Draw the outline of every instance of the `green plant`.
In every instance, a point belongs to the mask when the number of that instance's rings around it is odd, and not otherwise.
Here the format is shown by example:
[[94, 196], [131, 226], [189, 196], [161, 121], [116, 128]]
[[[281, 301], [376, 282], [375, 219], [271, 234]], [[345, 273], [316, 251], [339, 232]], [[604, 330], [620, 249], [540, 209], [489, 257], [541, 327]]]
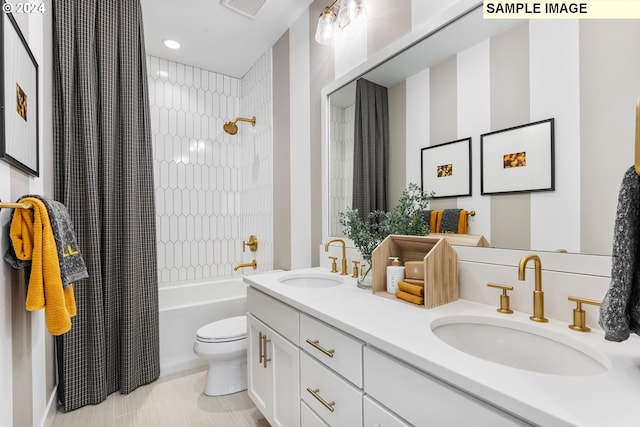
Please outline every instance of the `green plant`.
[[377, 210], [369, 213], [363, 220], [359, 215], [357, 210], [351, 209], [339, 213], [339, 222], [344, 228], [345, 236], [351, 239], [370, 267], [373, 250], [390, 234], [407, 235], [425, 235], [429, 233], [429, 225], [424, 219], [423, 211], [428, 208], [429, 201], [433, 196], [434, 192], [424, 192], [416, 183], [410, 183], [404, 191], [397, 204], [391, 211], [387, 212]]

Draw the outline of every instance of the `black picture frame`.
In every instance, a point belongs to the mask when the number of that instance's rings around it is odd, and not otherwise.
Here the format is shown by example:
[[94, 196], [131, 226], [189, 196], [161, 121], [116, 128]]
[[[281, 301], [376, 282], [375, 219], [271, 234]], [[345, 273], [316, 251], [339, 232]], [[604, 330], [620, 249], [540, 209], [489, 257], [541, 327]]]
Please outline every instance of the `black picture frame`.
[[38, 64], [12, 13], [2, 13], [0, 20], [0, 32], [2, 39], [0, 50], [0, 158], [11, 165], [30, 175], [39, 176], [39, 99]]
[[427, 147], [421, 148], [421, 182], [423, 191], [432, 191], [436, 194], [432, 198], [442, 198], [470, 196], [472, 192], [472, 170], [471, 137], [461, 139]]
[[490, 132], [481, 135], [480, 139], [481, 195], [498, 194], [508, 194], [528, 192], [549, 191], [555, 191], [555, 154], [554, 149], [555, 141], [554, 130], [555, 122], [554, 118], [547, 119]]

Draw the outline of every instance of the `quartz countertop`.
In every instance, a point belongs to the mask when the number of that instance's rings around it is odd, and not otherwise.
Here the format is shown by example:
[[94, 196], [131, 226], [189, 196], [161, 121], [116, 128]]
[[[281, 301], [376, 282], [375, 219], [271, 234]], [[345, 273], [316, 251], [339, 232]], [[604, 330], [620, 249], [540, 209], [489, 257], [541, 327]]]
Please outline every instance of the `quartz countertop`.
[[[432, 322], [445, 316], [460, 315], [481, 316], [531, 324], [528, 313], [516, 312], [507, 316], [496, 312], [497, 307], [466, 300], [460, 300], [428, 310], [372, 294], [370, 291], [357, 288], [355, 279], [341, 275], [345, 283], [337, 286], [322, 288], [303, 288], [282, 284], [278, 279], [294, 271], [245, 275], [244, 280], [251, 286], [301, 311], [319, 319], [403, 361], [468, 393], [531, 423], [546, 426], [591, 426], [636, 425], [640, 416], [635, 409], [640, 398], [640, 339], [635, 335], [623, 343], [606, 342], [602, 330], [594, 329], [587, 334], [570, 330], [567, 324], [553, 319], [537, 326], [553, 333], [563, 335], [598, 352], [608, 360], [608, 370], [601, 374], [586, 376], [570, 376], [546, 374], [505, 366], [474, 357], [452, 347], [439, 339], [430, 328]], [[324, 268], [310, 268], [294, 272], [329, 272]], [[595, 319], [586, 319], [593, 328]]]

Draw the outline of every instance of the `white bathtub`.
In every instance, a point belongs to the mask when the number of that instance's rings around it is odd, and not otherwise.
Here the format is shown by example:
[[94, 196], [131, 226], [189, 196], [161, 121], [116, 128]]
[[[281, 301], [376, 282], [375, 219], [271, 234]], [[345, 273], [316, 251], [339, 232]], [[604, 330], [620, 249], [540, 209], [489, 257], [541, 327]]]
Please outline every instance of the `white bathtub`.
[[206, 324], [224, 318], [246, 314], [246, 285], [240, 277], [215, 281], [165, 287], [159, 288], [160, 365], [162, 376], [206, 365], [204, 361], [197, 358], [193, 352], [193, 346], [197, 329]]

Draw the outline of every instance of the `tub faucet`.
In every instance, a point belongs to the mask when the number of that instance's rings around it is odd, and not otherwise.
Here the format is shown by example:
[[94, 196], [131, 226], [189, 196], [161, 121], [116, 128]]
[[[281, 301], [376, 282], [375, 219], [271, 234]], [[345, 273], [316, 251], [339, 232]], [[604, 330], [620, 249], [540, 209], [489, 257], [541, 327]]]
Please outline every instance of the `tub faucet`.
[[342, 264], [341, 275], [348, 275], [347, 266], [346, 249], [346, 245], [344, 241], [344, 240], [335, 238], [337, 239], [332, 239], [326, 242], [325, 247], [325, 252], [328, 252], [330, 243], [337, 242], [341, 243], [342, 245]]
[[525, 281], [526, 266], [529, 260], [534, 260], [535, 278], [535, 289], [533, 295], [533, 314], [530, 319], [537, 322], [548, 322], [548, 319], [544, 317], [544, 294], [542, 290], [542, 271], [540, 258], [535, 254], [530, 254], [521, 258], [518, 269], [518, 280]]
[[257, 263], [255, 259], [250, 263], [238, 264], [235, 266], [234, 267], [234, 271], [238, 271], [240, 268], [251, 267], [255, 270], [256, 268], [257, 270]]

